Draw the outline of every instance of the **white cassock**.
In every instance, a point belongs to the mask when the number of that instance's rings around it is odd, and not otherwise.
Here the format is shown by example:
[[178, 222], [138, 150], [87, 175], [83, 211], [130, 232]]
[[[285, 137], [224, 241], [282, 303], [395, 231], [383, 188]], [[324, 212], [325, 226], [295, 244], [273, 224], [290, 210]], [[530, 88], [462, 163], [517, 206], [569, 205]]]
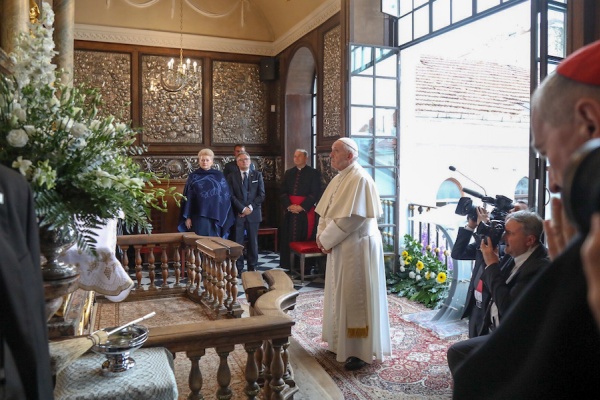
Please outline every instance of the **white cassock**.
[[332, 251], [327, 257], [327, 267], [324, 297], [324, 307], [322, 339], [328, 343], [329, 349], [336, 354], [337, 361], [344, 362], [350, 356], [357, 357], [368, 363], [372, 363], [374, 355], [376, 360], [382, 361], [384, 356], [391, 356], [391, 345], [385, 273], [381, 235], [378, 228], [377, 219], [382, 213], [380, 200], [374, 181], [358, 163], [354, 162], [343, 170], [330, 182], [315, 210], [320, 216], [317, 235], [323, 247]]

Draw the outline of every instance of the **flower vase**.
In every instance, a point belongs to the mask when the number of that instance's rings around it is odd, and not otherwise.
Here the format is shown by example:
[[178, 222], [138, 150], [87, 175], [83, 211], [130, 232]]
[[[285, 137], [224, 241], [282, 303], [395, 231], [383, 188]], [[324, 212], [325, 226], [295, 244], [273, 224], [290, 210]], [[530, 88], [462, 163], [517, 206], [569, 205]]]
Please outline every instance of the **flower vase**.
[[79, 273], [78, 268], [74, 265], [65, 263], [59, 260], [60, 256], [67, 250], [74, 245], [75, 241], [74, 230], [70, 227], [62, 227], [58, 228], [45, 225], [39, 227], [40, 247], [40, 251], [42, 256], [42, 275], [44, 281], [58, 280], [76, 277]]

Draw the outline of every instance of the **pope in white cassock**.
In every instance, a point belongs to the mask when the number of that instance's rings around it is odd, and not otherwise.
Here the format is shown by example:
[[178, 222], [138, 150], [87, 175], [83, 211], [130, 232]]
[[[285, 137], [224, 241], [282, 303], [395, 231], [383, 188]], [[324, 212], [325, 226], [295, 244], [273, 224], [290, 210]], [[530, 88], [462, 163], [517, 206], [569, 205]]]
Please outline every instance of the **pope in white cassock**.
[[320, 218], [317, 233], [317, 244], [327, 256], [327, 270], [324, 297], [324, 308], [322, 338], [328, 343], [329, 350], [335, 353], [337, 361], [344, 362], [346, 370], [355, 370], [373, 362], [373, 356], [378, 362], [391, 355], [391, 346], [382, 241], [376, 220], [382, 213], [379, 195], [373, 179], [358, 163], [358, 146], [354, 140], [342, 138], [332, 144], [331, 166], [340, 172], [328, 185], [316, 208]]

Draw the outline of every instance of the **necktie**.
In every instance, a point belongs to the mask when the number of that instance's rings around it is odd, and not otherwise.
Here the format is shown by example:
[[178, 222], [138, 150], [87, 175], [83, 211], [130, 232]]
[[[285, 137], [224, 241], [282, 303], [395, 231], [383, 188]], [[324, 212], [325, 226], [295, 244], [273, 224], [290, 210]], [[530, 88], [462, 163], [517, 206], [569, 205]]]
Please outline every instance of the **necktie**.
[[244, 202], [248, 201], [247, 200], [248, 190], [248, 176], [247, 172], [243, 172], [243, 186]]

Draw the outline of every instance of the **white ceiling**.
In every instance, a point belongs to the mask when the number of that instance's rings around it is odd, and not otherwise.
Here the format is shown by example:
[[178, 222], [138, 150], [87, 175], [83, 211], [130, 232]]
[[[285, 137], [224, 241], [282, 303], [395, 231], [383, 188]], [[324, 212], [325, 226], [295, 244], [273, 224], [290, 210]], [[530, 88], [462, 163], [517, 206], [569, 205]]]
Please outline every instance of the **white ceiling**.
[[[341, 0], [103, 0], [76, 0], [75, 7], [76, 39], [126, 43], [170, 47], [179, 47], [181, 30], [184, 34], [184, 48], [268, 55], [274, 55], [281, 51], [303, 35], [315, 28], [340, 10]], [[182, 6], [183, 19], [179, 18]]]

